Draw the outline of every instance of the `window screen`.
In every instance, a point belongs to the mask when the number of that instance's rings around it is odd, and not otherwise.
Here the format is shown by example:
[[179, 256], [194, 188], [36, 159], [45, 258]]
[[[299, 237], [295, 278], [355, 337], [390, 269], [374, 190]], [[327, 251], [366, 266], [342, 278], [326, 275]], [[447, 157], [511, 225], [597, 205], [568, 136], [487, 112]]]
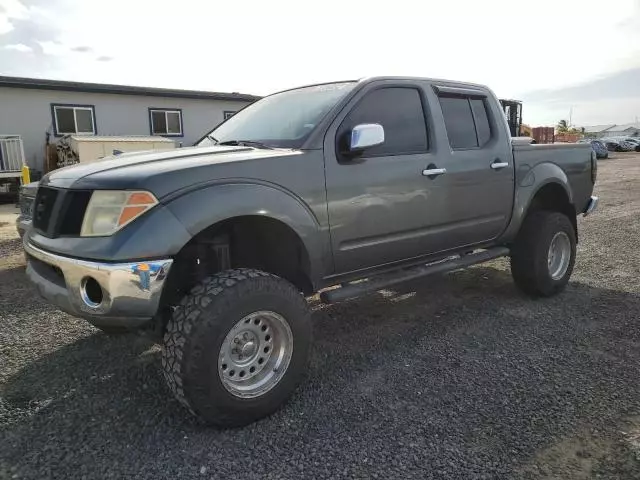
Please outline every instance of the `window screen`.
[[76, 109], [75, 113], [76, 117], [76, 128], [78, 133], [93, 133], [94, 131], [93, 119], [92, 110], [88, 109]]
[[150, 109], [151, 123], [151, 131], [152, 135], [175, 135], [179, 136], [182, 135], [182, 127], [181, 110], [172, 110]]
[[167, 120], [167, 133], [174, 134], [180, 134], [181, 130], [180, 123], [180, 116], [179, 112], [167, 112], [166, 116]]
[[55, 111], [57, 123], [57, 129], [58, 133], [62, 134], [71, 133], [76, 133], [75, 122], [75, 117], [73, 108], [61, 108], [57, 107]]
[[93, 106], [54, 105], [53, 105], [53, 122], [56, 135], [73, 134], [95, 134], [95, 130], [94, 111]]

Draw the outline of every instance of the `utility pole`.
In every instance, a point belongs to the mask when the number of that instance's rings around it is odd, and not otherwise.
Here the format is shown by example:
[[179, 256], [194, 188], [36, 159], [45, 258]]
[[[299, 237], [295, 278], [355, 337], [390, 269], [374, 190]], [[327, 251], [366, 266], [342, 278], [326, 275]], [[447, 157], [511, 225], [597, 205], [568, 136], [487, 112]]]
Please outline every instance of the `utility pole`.
[[569, 123], [568, 127], [571, 128], [572, 126], [572, 114], [573, 108], [571, 105], [570, 110], [569, 119]]

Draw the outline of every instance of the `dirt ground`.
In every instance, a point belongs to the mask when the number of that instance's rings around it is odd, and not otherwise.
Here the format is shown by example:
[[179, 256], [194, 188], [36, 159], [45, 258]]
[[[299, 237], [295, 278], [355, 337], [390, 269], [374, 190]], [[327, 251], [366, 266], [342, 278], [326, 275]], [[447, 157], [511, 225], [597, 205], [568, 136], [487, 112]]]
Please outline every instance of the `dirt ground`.
[[314, 302], [314, 344], [308, 378], [290, 402], [275, 415], [242, 429], [220, 431], [198, 424], [170, 396], [159, 370], [159, 347], [143, 334], [112, 338], [42, 302], [25, 279], [24, 264], [11, 206], [0, 207], [0, 478], [369, 478], [640, 479], [640, 154], [616, 154], [601, 162], [596, 190], [602, 201], [594, 216], [579, 219], [580, 241], [575, 273], [565, 293], [551, 299], [532, 301], [514, 288], [505, 260], [399, 287], [344, 304], [324, 306]]

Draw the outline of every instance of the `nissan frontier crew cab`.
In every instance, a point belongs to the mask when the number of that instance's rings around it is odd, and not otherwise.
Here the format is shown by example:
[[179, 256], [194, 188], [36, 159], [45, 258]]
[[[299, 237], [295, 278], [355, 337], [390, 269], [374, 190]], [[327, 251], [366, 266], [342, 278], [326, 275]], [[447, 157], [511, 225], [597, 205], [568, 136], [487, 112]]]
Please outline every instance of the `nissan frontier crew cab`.
[[32, 225], [24, 236], [28, 276], [42, 296], [69, 314], [83, 318], [109, 334], [147, 327], [163, 334], [162, 368], [170, 390], [187, 409], [209, 423], [222, 426], [243, 425], [274, 412], [291, 395], [305, 371], [311, 342], [311, 321], [305, 297], [320, 291], [323, 302], [339, 302], [421, 276], [463, 268], [499, 257], [510, 256], [513, 281], [527, 294], [543, 298], [561, 292], [571, 276], [576, 255], [577, 216], [594, 211], [598, 200], [592, 194], [598, 168], [589, 144], [535, 145], [511, 137], [497, 97], [485, 86], [433, 79], [384, 77], [307, 86], [280, 92], [249, 105], [204, 136], [194, 147], [165, 151], [134, 153], [53, 171], [40, 181], [34, 204]]

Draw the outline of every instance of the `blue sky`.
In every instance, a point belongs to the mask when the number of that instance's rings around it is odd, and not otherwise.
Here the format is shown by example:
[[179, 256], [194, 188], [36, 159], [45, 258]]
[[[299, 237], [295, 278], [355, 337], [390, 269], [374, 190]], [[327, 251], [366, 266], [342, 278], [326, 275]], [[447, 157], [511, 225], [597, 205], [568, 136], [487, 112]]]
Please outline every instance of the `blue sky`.
[[69, 80], [265, 94], [301, 84], [374, 75], [416, 75], [487, 83], [499, 96], [523, 99], [525, 121], [534, 125], [551, 124], [573, 112], [574, 125], [633, 122], [640, 113], [640, 0], [617, 0], [606, 5], [601, 2], [579, 0], [522, 2], [490, 0], [469, 0], [420, 2], [407, 0], [387, 2], [324, 0], [320, 5], [290, 0], [176, 1], [155, 0], [0, 0], [0, 74]]

